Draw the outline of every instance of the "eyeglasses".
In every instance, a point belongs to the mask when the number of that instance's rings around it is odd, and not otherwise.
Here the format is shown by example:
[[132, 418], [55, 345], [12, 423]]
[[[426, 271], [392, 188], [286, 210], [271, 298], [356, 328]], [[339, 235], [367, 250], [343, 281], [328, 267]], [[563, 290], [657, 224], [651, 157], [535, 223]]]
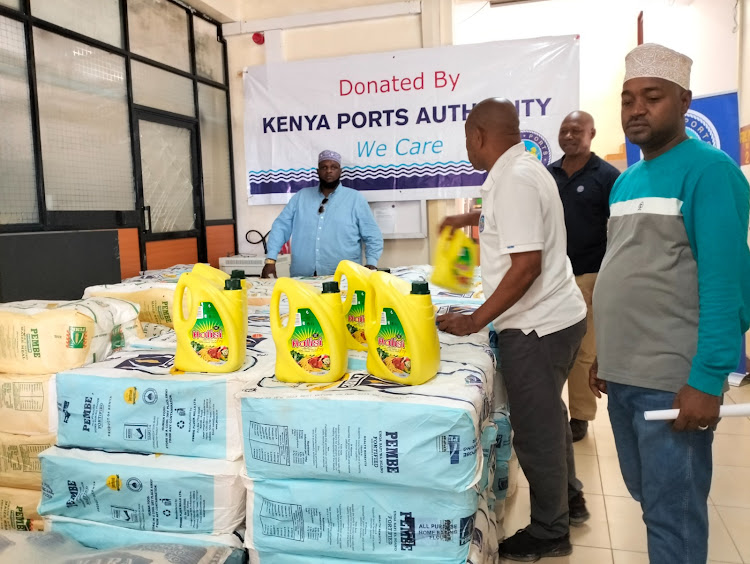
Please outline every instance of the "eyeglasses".
[[327, 205], [328, 199], [327, 197], [323, 199], [319, 208], [318, 213], [321, 214], [324, 212], [325, 207], [326, 203]]

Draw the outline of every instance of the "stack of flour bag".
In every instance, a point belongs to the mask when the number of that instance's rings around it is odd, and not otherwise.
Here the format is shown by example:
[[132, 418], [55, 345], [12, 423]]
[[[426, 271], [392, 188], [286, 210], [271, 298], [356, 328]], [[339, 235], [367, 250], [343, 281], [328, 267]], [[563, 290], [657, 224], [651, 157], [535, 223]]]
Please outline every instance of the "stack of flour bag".
[[244, 558], [241, 530], [245, 519], [245, 493], [241, 479], [241, 437], [236, 395], [241, 390], [248, 367], [227, 375], [191, 374], [173, 370], [174, 350], [134, 350], [117, 352], [104, 361], [57, 373], [55, 386], [58, 409], [57, 445], [41, 453], [42, 497], [39, 512], [45, 519], [45, 530], [61, 533], [87, 547], [105, 550], [142, 543], [204, 547], [212, 545], [229, 548]]
[[123, 300], [103, 298], [72, 301], [25, 301], [0, 304], [0, 529], [26, 531], [43, 529], [44, 524], [37, 511], [41, 495], [41, 469], [38, 454], [55, 444], [57, 424], [55, 377], [56, 372], [103, 360], [115, 351], [123, 348], [141, 336], [137, 306]]
[[382, 562], [485, 563], [497, 562], [497, 535], [493, 490], [497, 426], [492, 418], [495, 363], [486, 330], [468, 338], [441, 334], [441, 362], [438, 376], [420, 386], [404, 386], [355, 371], [333, 384], [286, 384], [275, 378], [273, 365], [258, 366], [253, 380], [241, 393], [242, 428], [245, 466], [243, 478], [247, 493], [247, 518], [245, 542], [252, 563], [270, 564]]

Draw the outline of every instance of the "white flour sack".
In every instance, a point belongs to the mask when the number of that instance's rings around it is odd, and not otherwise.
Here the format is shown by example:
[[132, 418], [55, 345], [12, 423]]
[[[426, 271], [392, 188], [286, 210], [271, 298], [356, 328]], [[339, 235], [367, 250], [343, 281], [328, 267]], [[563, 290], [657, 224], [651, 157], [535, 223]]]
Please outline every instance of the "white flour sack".
[[4, 374], [0, 372], [0, 432], [20, 434], [44, 434], [55, 433], [57, 428], [57, 420], [55, 374], [47, 374], [32, 375], [24, 374]]
[[232, 533], [243, 524], [245, 494], [239, 475], [241, 462], [170, 456], [124, 454], [53, 447], [40, 454], [42, 462], [42, 501], [39, 507], [39, 515], [57, 515], [146, 531], [193, 533]]
[[118, 526], [107, 525], [91, 521], [49, 515], [44, 517], [45, 530], [60, 533], [87, 547], [99, 549], [110, 549], [124, 546], [140, 544], [180, 544], [196, 546], [225, 546], [242, 550], [244, 535], [234, 534], [196, 534], [170, 533], [136, 530]]
[[473, 535], [467, 564], [497, 564], [499, 556], [498, 542], [496, 522], [496, 517], [494, 511], [490, 511], [488, 507], [487, 497], [486, 493], [479, 497], [479, 506], [476, 515], [474, 534]]
[[138, 315], [138, 306], [126, 301], [109, 298], [98, 298], [68, 302], [36, 301], [15, 302], [0, 304], [0, 371], [7, 373], [43, 374], [52, 373], [103, 360], [113, 352], [125, 347], [132, 341], [142, 336]]
[[466, 563], [474, 531], [475, 516], [478, 506], [478, 494], [473, 490], [451, 492], [384, 486], [318, 480], [254, 480], [244, 479], [247, 487], [247, 523], [245, 541], [246, 547], [260, 554], [295, 554], [306, 557], [326, 557], [378, 562], [436, 562], [462, 564]]
[[484, 372], [469, 364], [443, 361], [436, 377], [420, 386], [408, 386], [382, 380], [363, 372], [355, 372], [332, 384], [284, 384], [272, 376], [272, 367], [265, 372], [258, 370], [259, 380], [241, 391], [242, 426], [246, 471], [254, 479], [308, 478], [365, 482], [454, 491], [462, 491], [475, 485], [481, 479], [483, 454], [480, 443], [481, 426], [490, 411]]
[[15, 488], [34, 489], [39, 490], [41, 486], [41, 465], [37, 455], [55, 444], [56, 438], [54, 434], [42, 435], [23, 435], [0, 433], [0, 486]]
[[172, 327], [173, 323], [172, 305], [175, 287], [175, 283], [144, 280], [108, 285], [91, 286], [85, 289], [83, 297], [88, 298], [104, 297], [121, 299], [138, 304], [140, 308], [139, 318], [143, 322], [152, 323]]
[[[37, 507], [40, 501], [41, 493], [37, 490], [14, 488], [0, 487], [0, 530], [11, 530], [34, 531], [43, 530], [44, 523], [37, 511]], [[4, 562], [1, 558], [0, 562]]]
[[0, 561], [5, 563], [44, 564], [242, 564], [244, 556], [243, 551], [229, 547], [209, 546], [195, 546], [176, 544], [149, 544], [141, 542], [108, 550], [99, 550], [85, 547], [73, 540], [57, 532], [32, 533], [13, 531], [0, 532]]
[[57, 392], [59, 416], [57, 445], [65, 447], [92, 448], [120, 452], [155, 453], [234, 460], [242, 456], [239, 402], [236, 396], [243, 385], [237, 374], [151, 373], [147, 372], [172, 361], [174, 353], [120, 353], [103, 362], [59, 373], [57, 377]]

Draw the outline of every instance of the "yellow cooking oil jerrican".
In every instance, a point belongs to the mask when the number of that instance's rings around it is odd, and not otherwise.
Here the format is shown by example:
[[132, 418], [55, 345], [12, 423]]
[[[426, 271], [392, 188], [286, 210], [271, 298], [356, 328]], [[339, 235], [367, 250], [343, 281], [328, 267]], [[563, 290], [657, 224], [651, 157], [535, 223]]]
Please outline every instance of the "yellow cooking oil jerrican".
[[478, 260], [477, 244], [460, 229], [455, 229], [451, 235], [451, 228], [444, 228], [441, 232], [434, 258], [434, 269], [431, 279], [432, 283], [457, 293], [464, 293], [472, 289], [474, 273]]
[[440, 361], [440, 347], [428, 282], [413, 282], [410, 287], [409, 283], [383, 272], [374, 272], [370, 278], [372, 292], [367, 301], [366, 317], [368, 352], [367, 365], [368, 372], [380, 378], [410, 385], [417, 385], [428, 381], [436, 375]]
[[[323, 282], [322, 292], [304, 282], [287, 278], [281, 278], [275, 284], [271, 301], [271, 329], [276, 348], [276, 378], [284, 382], [307, 383], [320, 383], [337, 381], [345, 374], [348, 362], [347, 353], [346, 328], [343, 322], [343, 312], [338, 282]], [[279, 309], [282, 295], [287, 297], [289, 308], [287, 323], [283, 326]]]
[[193, 267], [191, 273], [202, 277], [214, 283], [219, 289], [224, 288], [225, 281], [230, 278], [230, 275], [218, 269], [212, 267], [208, 264], [202, 263], [196, 263]]
[[247, 318], [246, 311], [247, 306], [246, 295], [239, 279], [227, 278], [222, 289], [218, 287], [215, 280], [210, 280], [193, 273], [183, 273], [177, 284], [173, 306], [175, 331], [177, 339], [177, 350], [175, 358], [175, 370], [195, 372], [224, 373], [237, 371], [244, 364], [246, 352]]
[[370, 292], [370, 285], [369, 280], [373, 271], [351, 261], [345, 260], [340, 262], [334, 275], [334, 280], [341, 284], [342, 277], [346, 277], [347, 283], [346, 298], [343, 303], [344, 321], [347, 331], [347, 344], [349, 349], [367, 351], [365, 320], [365, 305], [367, 296]]

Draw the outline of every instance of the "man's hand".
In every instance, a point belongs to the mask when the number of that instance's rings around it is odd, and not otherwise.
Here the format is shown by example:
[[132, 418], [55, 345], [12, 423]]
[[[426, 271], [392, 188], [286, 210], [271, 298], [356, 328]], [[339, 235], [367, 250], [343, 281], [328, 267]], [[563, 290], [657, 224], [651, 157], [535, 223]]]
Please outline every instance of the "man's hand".
[[595, 358], [593, 363], [589, 371], [589, 386], [592, 392], [597, 398], [601, 398], [601, 393], [607, 393], [607, 382], [598, 378], [598, 359]]
[[438, 328], [442, 331], [459, 336], [463, 336], [470, 335], [477, 332], [482, 327], [477, 327], [471, 315], [466, 315], [458, 313], [449, 313], [437, 317]]
[[680, 390], [675, 398], [672, 408], [680, 410], [679, 416], [672, 425], [675, 431], [687, 431], [704, 430], [717, 424], [719, 420], [719, 413], [721, 402], [721, 397], [707, 394], [688, 385], [684, 385]]
[[481, 212], [471, 212], [465, 214], [449, 216], [444, 218], [438, 230], [442, 232], [444, 228], [449, 228], [452, 235], [454, 230], [469, 226], [477, 225], [481, 214]]
[[373, 265], [368, 265], [370, 264], [366, 265], [365, 264], [365, 268], [375, 271], [376, 269], [377, 271], [377, 267]]
[[261, 278], [269, 278], [273, 275], [273, 278], [278, 278], [276, 270], [276, 264], [265, 264], [262, 270]]

